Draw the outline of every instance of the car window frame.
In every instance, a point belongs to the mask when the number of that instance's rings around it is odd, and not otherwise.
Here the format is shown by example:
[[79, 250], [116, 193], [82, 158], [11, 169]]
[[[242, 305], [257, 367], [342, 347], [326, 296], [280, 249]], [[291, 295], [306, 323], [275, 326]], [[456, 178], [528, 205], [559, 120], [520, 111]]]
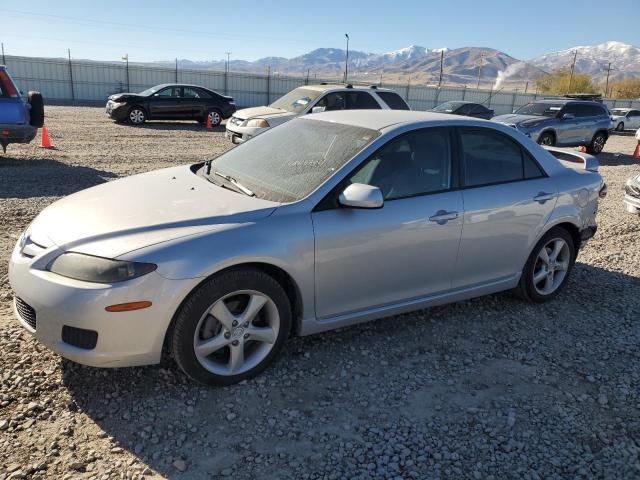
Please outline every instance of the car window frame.
[[[348, 90], [350, 91], [345, 92], [345, 110], [356, 110], [373, 109], [382, 110], [383, 108], [375, 97], [369, 92], [365, 90], [353, 89]], [[378, 108], [349, 108], [350, 101], [348, 99], [348, 95], [355, 95], [357, 99], [357, 95], [366, 95]]]
[[[540, 164], [535, 157], [528, 149], [515, 139], [504, 133], [496, 129], [478, 126], [459, 126], [455, 128], [458, 145], [456, 150], [458, 154], [458, 169], [459, 177], [458, 181], [459, 189], [462, 190], [514, 183], [533, 180], [537, 180], [543, 178], [548, 178], [549, 176], [545, 170]], [[464, 150], [462, 143], [462, 131], [477, 131], [490, 133], [506, 139], [520, 149], [522, 160], [522, 178], [518, 179], [493, 182], [477, 185], [466, 185], [464, 176], [465, 163], [463, 158]], [[541, 175], [536, 177], [525, 177], [525, 170], [524, 161], [525, 155], [536, 165]]]
[[153, 97], [157, 99], [157, 98], [166, 99], [179, 99], [183, 98], [182, 95], [176, 97], [172, 95], [170, 96], [166, 96], [160, 95], [160, 93], [166, 90], [173, 89], [179, 89], [181, 94], [182, 92], [182, 87], [172, 86], [168, 86], [164, 88], [160, 90], [159, 90], [153, 94]]
[[460, 190], [460, 165], [459, 144], [455, 126], [441, 126], [421, 127], [404, 132], [391, 138], [376, 149], [359, 163], [351, 168], [344, 176], [312, 209], [312, 213], [320, 211], [347, 208], [339, 203], [339, 196], [345, 189], [351, 177], [362, 167], [371, 160], [384, 148], [391, 143], [402, 139], [403, 137], [424, 131], [435, 130], [444, 130], [448, 134], [451, 156], [450, 188], [431, 192], [426, 192], [384, 200], [382, 208], [388, 202], [451, 192]]
[[[403, 99], [401, 95], [394, 91], [390, 90], [385, 90], [373, 89], [375, 94], [371, 96], [377, 97], [377, 100], [382, 102], [389, 109], [393, 110], [406, 111], [410, 111], [411, 109], [407, 102]], [[385, 100], [384, 95], [388, 95], [396, 96], [399, 100], [407, 108], [402, 108], [398, 109], [393, 107]]]

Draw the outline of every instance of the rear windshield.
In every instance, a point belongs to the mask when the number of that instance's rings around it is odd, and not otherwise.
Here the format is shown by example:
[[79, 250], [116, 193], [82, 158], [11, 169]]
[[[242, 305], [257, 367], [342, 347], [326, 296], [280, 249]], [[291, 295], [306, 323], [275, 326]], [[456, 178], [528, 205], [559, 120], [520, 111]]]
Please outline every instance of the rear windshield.
[[391, 92], [377, 91], [378, 96], [392, 109], [399, 110], [410, 110], [410, 109], [406, 102], [395, 92]]
[[232, 177], [253, 192], [258, 198], [285, 203], [302, 199], [312, 192], [379, 135], [379, 131], [343, 124], [307, 119], [296, 119], [270, 129], [214, 159], [211, 164], [211, 172], [216, 171]]

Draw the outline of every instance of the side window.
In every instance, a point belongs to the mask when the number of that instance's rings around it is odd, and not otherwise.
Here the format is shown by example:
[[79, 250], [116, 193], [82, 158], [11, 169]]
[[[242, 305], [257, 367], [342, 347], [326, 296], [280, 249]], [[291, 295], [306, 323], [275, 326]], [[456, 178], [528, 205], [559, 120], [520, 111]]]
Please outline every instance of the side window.
[[351, 183], [362, 183], [376, 186], [381, 189], [385, 200], [390, 200], [447, 190], [451, 188], [451, 179], [452, 159], [448, 129], [438, 128], [432, 128], [403, 135], [389, 142], [370, 157], [349, 179]]
[[185, 87], [183, 89], [183, 97], [186, 98], [201, 98], [200, 91], [193, 88]]
[[458, 115], [467, 115], [471, 113], [475, 106], [474, 104], [464, 104], [456, 111], [454, 112]]
[[594, 115], [594, 113], [593, 109], [591, 105], [583, 104], [576, 104], [574, 107], [576, 111], [577, 112], [576, 117], [589, 117]]
[[640, 117], [640, 111], [632, 110], [634, 111], [630, 111], [627, 117], [630, 118], [635, 118]]
[[562, 115], [566, 114], [570, 114], [575, 116], [576, 117], [580, 116], [579, 115], [578, 109], [576, 104], [567, 104], [562, 110]]
[[537, 163], [528, 153], [523, 151], [523, 161], [524, 179], [530, 179], [539, 178], [545, 176], [541, 168]]
[[410, 110], [409, 106], [406, 103], [397, 93], [389, 91], [376, 91], [377, 95], [386, 103], [389, 108], [396, 110]]
[[178, 87], [169, 87], [159, 91], [156, 95], [163, 98], [176, 97], [174, 98], [180, 97], [180, 88]]
[[462, 130], [460, 136], [463, 154], [464, 186], [476, 186], [522, 180], [524, 176], [523, 154], [520, 146], [507, 137], [492, 131], [479, 129], [475, 130]]
[[315, 106], [318, 107], [324, 107], [326, 111], [339, 110], [343, 110], [345, 107], [345, 92], [333, 92], [325, 95]]
[[365, 92], [352, 91], [346, 94], [346, 109], [382, 109], [378, 103], [369, 93]]
[[200, 98], [212, 98], [212, 95], [208, 92], [205, 90], [198, 88], [193, 89], [196, 91]]

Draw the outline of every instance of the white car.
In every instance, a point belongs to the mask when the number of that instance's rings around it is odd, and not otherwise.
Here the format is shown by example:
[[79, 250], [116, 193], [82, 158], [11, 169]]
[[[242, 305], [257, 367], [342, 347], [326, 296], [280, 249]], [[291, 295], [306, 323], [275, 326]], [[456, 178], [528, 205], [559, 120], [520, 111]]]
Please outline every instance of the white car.
[[611, 111], [614, 128], [617, 131], [631, 130], [640, 128], [640, 110], [629, 108], [613, 108]]
[[261, 133], [270, 128], [281, 124], [301, 115], [320, 112], [341, 110], [374, 109], [411, 110], [406, 102], [394, 91], [374, 86], [364, 87], [347, 84], [322, 84], [298, 87], [277, 100], [269, 106], [256, 107], [239, 110], [227, 121], [226, 130], [226, 136], [234, 143], [241, 143]]

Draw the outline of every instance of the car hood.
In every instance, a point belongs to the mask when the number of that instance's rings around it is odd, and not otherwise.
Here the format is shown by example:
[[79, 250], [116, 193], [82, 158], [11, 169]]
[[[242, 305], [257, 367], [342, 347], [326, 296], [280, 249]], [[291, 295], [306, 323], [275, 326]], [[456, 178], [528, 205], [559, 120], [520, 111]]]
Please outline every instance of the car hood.
[[108, 100], [116, 101], [121, 100], [126, 100], [134, 98], [147, 98], [143, 96], [135, 93], [119, 93], [117, 94], [109, 95]]
[[492, 118], [492, 120], [500, 123], [520, 125], [525, 125], [529, 124], [545, 122], [551, 120], [551, 117], [544, 117], [533, 115], [509, 114], [501, 115]]
[[263, 106], [261, 107], [256, 107], [248, 108], [237, 111], [234, 115], [237, 119], [245, 120], [249, 118], [260, 118], [289, 117], [294, 117], [298, 115], [297, 113], [284, 110], [267, 106]]
[[150, 172], [113, 181], [75, 193], [56, 202], [42, 211], [29, 228], [29, 236], [34, 242], [46, 247], [56, 245], [62, 249], [111, 258], [148, 246], [186, 236], [244, 223], [257, 221], [270, 215], [279, 204], [254, 198], [219, 187], [194, 174], [188, 165]]

